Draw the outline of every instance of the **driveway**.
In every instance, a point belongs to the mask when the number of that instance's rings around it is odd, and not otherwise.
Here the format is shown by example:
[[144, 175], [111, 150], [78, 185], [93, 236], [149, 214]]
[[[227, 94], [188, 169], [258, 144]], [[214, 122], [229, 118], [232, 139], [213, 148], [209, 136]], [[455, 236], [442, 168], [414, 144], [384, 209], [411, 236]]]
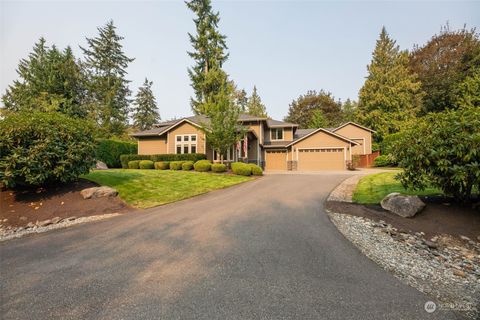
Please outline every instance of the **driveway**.
[[438, 311], [430, 315], [424, 311], [424, 303], [430, 299], [416, 290], [402, 283], [364, 256], [335, 229], [323, 210], [323, 202], [330, 191], [347, 176], [343, 175], [269, 175], [255, 181], [172, 204], [102, 221], [37, 235], [0, 244], [1, 263], [1, 313], [4, 319], [340, 319], [456, 319], [456, 315]]

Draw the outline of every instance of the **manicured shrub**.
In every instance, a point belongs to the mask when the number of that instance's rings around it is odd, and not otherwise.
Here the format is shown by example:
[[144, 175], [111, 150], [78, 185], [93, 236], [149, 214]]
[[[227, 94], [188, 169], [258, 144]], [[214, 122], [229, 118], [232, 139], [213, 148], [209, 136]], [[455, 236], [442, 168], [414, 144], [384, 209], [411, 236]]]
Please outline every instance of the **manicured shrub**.
[[391, 161], [389, 156], [387, 155], [381, 155], [377, 157], [376, 157], [374, 161], [374, 166], [377, 167], [382, 167], [389, 166], [391, 165]]
[[154, 162], [150, 160], [141, 160], [139, 163], [139, 168], [142, 169], [154, 169]]
[[206, 154], [201, 154], [195, 153], [197, 154], [160, 154], [148, 155], [128, 154], [124, 154], [120, 156], [120, 161], [123, 168], [128, 168], [128, 162], [134, 160], [151, 160], [155, 162], [168, 161], [168, 162], [173, 161], [191, 161], [195, 162], [206, 158]]
[[235, 162], [231, 164], [231, 168], [234, 174], [245, 176], [250, 176], [252, 173], [252, 169], [250, 165], [245, 163], [239, 162]]
[[257, 176], [261, 176], [263, 175], [263, 171], [262, 168], [255, 164], [249, 164], [249, 165], [251, 169], [252, 175]]
[[96, 159], [103, 162], [110, 168], [118, 168], [122, 167], [120, 160], [120, 156], [123, 154], [130, 154], [137, 153], [137, 143], [133, 141], [123, 141], [111, 139], [98, 139], [97, 142], [96, 155]]
[[400, 180], [405, 187], [421, 190], [431, 186], [439, 188], [447, 195], [453, 196], [456, 200], [465, 201], [469, 200], [475, 190], [480, 191], [480, 113], [478, 108], [461, 106], [458, 110], [449, 110], [429, 115], [417, 120], [416, 124], [403, 132], [393, 147], [393, 152], [403, 170], [399, 175]]
[[183, 161], [171, 161], [170, 164], [170, 169], [173, 170], [181, 170], [182, 168], [182, 164], [185, 162]]
[[221, 173], [226, 172], [227, 167], [226, 166], [225, 164], [216, 163], [211, 165], [211, 170], [212, 172]]
[[61, 114], [30, 111], [31, 112], [11, 113], [0, 121], [0, 183], [8, 187], [13, 187], [17, 185], [30, 186], [37, 186], [57, 182], [68, 182], [76, 180], [79, 175], [88, 173], [95, 162], [95, 126], [86, 120], [70, 118]]
[[138, 169], [140, 168], [139, 163], [140, 165], [140, 160], [132, 160], [134, 161], [129, 161], [128, 164], [128, 168], [131, 169]]
[[196, 162], [195, 161], [194, 167], [195, 171], [202, 172], [207, 172], [211, 170], [211, 166], [212, 166], [211, 162], [208, 160], [200, 160]]
[[165, 170], [169, 169], [169, 166], [170, 162], [166, 161], [158, 161], [160, 162], [155, 162], [154, 165], [155, 169], [160, 170]]
[[182, 164], [182, 170], [187, 171], [189, 171], [193, 169], [193, 165], [194, 165], [193, 161], [187, 161]]

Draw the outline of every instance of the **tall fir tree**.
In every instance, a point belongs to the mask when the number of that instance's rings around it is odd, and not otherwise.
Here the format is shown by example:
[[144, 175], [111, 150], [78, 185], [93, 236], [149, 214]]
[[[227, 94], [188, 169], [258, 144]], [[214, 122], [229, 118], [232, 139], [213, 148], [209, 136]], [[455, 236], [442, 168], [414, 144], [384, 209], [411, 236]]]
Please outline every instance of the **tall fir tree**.
[[207, 79], [208, 73], [212, 70], [221, 69], [223, 64], [228, 58], [226, 42], [226, 36], [222, 35], [218, 30], [218, 26], [220, 19], [218, 12], [213, 12], [210, 0], [193, 0], [186, 2], [187, 7], [197, 16], [194, 20], [196, 31], [196, 35], [188, 34], [194, 51], [188, 52], [189, 56], [193, 58], [195, 62], [194, 66], [189, 68], [188, 72], [195, 95], [191, 100], [191, 107], [195, 114], [205, 114], [208, 112], [202, 108], [209, 104], [204, 103], [211, 90], [223, 84], [212, 84], [212, 81], [218, 80], [218, 77], [211, 77]]
[[109, 21], [104, 27], [97, 28], [99, 33], [97, 37], [87, 39], [88, 48], [80, 47], [85, 55], [85, 59], [84, 66], [88, 77], [89, 103], [92, 115], [102, 128], [105, 136], [119, 136], [123, 134], [127, 125], [131, 92], [128, 85], [130, 81], [125, 79], [128, 64], [134, 60], [128, 57], [124, 54], [121, 42], [124, 38], [117, 34], [113, 21]]
[[83, 104], [83, 98], [85, 91], [81, 69], [74, 56], [70, 47], [62, 51], [58, 50], [56, 46], [48, 47], [44, 38], [40, 38], [27, 58], [20, 61], [17, 71], [19, 79], [14, 81], [13, 85], [9, 86], [2, 98], [6, 112], [13, 111], [36, 110], [46, 112], [51, 112], [53, 111], [63, 113], [73, 117], [86, 117], [87, 111]]
[[234, 104], [239, 108], [242, 113], [245, 113], [247, 110], [247, 105], [248, 101], [247, 92], [243, 89], [238, 89], [233, 81], [232, 80], [233, 90], [232, 96], [233, 104]]
[[370, 65], [367, 67], [368, 75], [364, 84], [359, 93], [359, 103], [356, 114], [356, 118], [363, 124], [377, 131], [377, 139], [381, 140], [383, 136], [393, 133], [398, 132], [402, 126], [408, 121], [414, 118], [419, 111], [421, 106], [420, 82], [417, 80], [416, 75], [411, 73], [408, 67], [408, 53], [405, 51], [401, 51], [395, 41], [389, 37], [389, 36], [384, 26], [375, 47]]
[[256, 86], [254, 86], [252, 93], [252, 95], [248, 98], [247, 107], [247, 113], [250, 115], [260, 117], [268, 117], [265, 105], [263, 104], [259, 95], [258, 94]]
[[143, 130], [151, 129], [155, 123], [157, 123], [161, 119], [158, 112], [156, 100], [153, 94], [152, 89], [153, 82], [150, 81], [146, 78], [143, 84], [139, 89], [137, 93], [134, 101], [133, 112], [133, 119], [134, 127]]

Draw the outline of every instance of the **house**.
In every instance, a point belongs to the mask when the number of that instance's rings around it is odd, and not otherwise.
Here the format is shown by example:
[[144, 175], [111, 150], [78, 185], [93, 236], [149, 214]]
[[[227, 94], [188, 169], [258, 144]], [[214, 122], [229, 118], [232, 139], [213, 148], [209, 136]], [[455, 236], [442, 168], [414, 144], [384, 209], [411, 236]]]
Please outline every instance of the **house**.
[[[299, 129], [297, 124], [242, 114], [239, 118], [240, 123], [247, 128], [247, 133], [240, 143], [232, 147], [224, 156], [225, 161], [242, 161], [256, 163], [264, 167], [267, 171], [282, 170], [318, 171], [323, 170], [346, 170], [348, 162], [352, 160], [352, 156], [370, 154], [372, 147], [372, 130], [352, 122], [346, 123], [336, 128]], [[204, 132], [201, 130], [202, 126], [208, 125], [209, 120], [206, 116], [198, 115], [160, 123], [152, 129], [135, 133], [130, 135], [138, 140], [138, 154], [165, 154], [204, 153], [212, 161], [219, 160], [219, 155], [214, 152], [206, 140]]]

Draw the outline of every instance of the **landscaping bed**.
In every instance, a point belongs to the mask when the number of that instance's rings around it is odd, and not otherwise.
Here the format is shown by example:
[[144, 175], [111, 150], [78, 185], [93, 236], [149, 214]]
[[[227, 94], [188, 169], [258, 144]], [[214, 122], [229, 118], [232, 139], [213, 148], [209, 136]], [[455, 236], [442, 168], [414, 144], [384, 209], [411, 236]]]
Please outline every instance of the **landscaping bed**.
[[29, 223], [34, 224], [39, 222], [56, 218], [65, 219], [74, 217], [76, 218], [96, 215], [125, 212], [126, 211], [132, 209], [119, 198], [100, 198], [84, 200], [80, 193], [82, 189], [99, 186], [95, 183], [87, 180], [80, 179], [76, 182], [21, 190], [4, 190], [0, 191], [0, 229], [10, 229], [22, 227], [26, 227]]

